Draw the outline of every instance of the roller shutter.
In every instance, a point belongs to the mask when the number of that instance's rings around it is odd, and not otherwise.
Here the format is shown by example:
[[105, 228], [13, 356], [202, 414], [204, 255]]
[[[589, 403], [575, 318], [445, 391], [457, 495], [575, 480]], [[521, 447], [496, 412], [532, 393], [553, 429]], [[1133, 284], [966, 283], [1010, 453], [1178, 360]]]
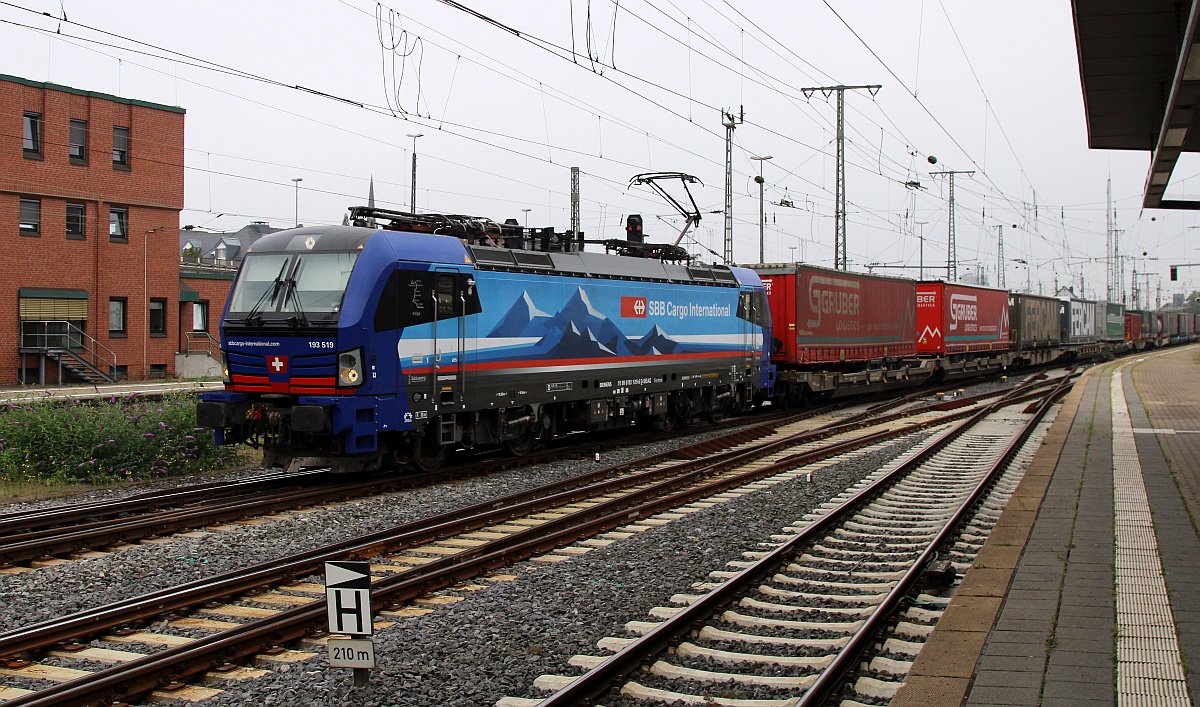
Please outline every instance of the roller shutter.
[[19, 293], [19, 319], [25, 321], [69, 320], [76, 321], [88, 319], [88, 305], [87, 292], [82, 290], [41, 290], [29, 288], [22, 288]]

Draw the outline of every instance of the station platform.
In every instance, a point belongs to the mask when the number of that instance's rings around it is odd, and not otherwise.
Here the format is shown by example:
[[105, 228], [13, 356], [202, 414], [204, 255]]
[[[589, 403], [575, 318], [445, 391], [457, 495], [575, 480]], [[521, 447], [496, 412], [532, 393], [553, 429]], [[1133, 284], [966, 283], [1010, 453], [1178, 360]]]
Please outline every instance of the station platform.
[[1194, 520], [1200, 520], [1200, 346], [1193, 345], [1131, 356], [1091, 369], [1075, 384], [1028, 471], [892, 703], [892, 707], [989, 707], [1003, 705], [1193, 705], [1200, 696], [1200, 540]]

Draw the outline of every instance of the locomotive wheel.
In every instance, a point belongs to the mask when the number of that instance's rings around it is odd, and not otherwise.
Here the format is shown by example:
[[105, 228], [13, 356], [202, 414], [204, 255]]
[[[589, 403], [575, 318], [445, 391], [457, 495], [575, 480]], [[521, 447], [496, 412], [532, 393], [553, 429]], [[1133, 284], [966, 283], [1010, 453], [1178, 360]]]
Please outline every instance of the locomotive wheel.
[[436, 471], [446, 462], [450, 449], [450, 445], [438, 445], [425, 438], [418, 438], [413, 444], [410, 455], [410, 464], [419, 471], [424, 472]]
[[534, 448], [537, 441], [537, 432], [534, 425], [528, 425], [519, 437], [505, 441], [504, 445], [513, 456], [521, 457], [530, 453]]
[[726, 418], [728, 411], [726, 403], [722, 401], [718, 401], [713, 406], [709, 408], [705, 415], [709, 422], [719, 422]]
[[678, 416], [672, 411], [668, 411], [667, 413], [655, 419], [654, 426], [656, 430], [663, 432], [669, 432], [674, 429], [678, 421]]

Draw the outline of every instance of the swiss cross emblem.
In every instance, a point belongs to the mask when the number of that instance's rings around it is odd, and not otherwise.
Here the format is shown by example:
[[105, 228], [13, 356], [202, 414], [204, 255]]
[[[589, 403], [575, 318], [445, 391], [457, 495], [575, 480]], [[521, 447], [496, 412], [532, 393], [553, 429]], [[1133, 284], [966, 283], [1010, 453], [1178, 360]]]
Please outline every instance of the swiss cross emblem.
[[266, 357], [267, 366], [270, 373], [280, 374], [287, 372], [288, 362], [288, 357], [286, 356], [275, 355]]

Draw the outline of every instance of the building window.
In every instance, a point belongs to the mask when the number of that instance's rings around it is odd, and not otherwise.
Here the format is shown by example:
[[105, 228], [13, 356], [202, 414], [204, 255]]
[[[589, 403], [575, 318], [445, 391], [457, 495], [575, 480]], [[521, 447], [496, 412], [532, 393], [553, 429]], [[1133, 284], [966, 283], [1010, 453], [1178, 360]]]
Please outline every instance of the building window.
[[121, 169], [129, 169], [129, 150], [130, 142], [129, 127], [113, 127], [113, 146], [112, 150], [113, 164], [114, 168]]
[[83, 120], [73, 119], [70, 122], [69, 151], [69, 156], [72, 163], [77, 164], [86, 164], [87, 160], [87, 122]]
[[109, 332], [110, 336], [118, 336], [122, 337], [126, 335], [126, 310], [127, 302], [126, 298], [110, 298], [109, 303]]
[[165, 378], [167, 373], [167, 364], [150, 364], [149, 369], [149, 378]]
[[115, 380], [123, 380], [127, 379], [127, 365], [118, 365], [116, 366], [109, 366], [109, 375]]
[[26, 157], [40, 158], [42, 153], [42, 118], [41, 114], [29, 112], [23, 113], [23, 152]]
[[86, 204], [67, 203], [66, 208], [66, 235], [68, 239], [73, 239], [82, 240], [86, 238]]
[[32, 236], [36, 236], [40, 235], [40, 200], [36, 199], [20, 199], [19, 204], [19, 231], [21, 235]]
[[149, 303], [149, 331], [151, 335], [162, 336], [166, 335], [166, 299], [151, 299]]
[[193, 305], [193, 319], [192, 330], [197, 332], [208, 331], [208, 302], [195, 302]]
[[128, 242], [128, 213], [127, 209], [119, 208], [110, 208], [110, 240], [124, 242]]

